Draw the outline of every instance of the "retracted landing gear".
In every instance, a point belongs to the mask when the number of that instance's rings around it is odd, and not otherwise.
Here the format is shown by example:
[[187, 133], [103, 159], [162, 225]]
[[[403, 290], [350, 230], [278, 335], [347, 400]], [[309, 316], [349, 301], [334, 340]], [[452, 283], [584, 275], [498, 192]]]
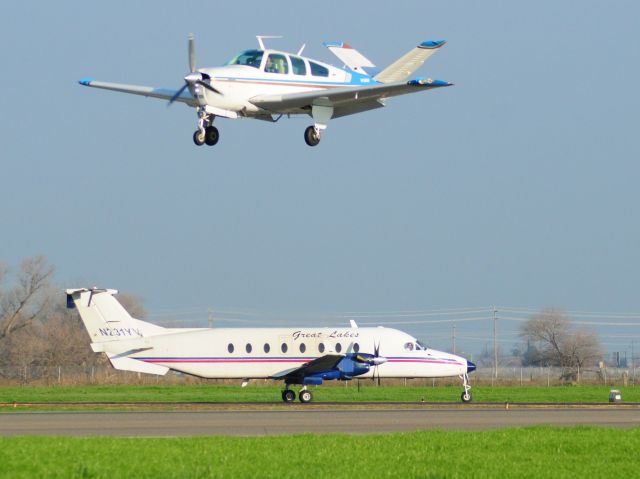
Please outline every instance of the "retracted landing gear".
[[463, 403], [470, 403], [472, 400], [471, 387], [469, 383], [468, 374], [464, 373], [461, 377], [463, 381], [463, 384], [464, 390], [461, 395], [461, 399]]
[[319, 144], [320, 140], [320, 130], [314, 126], [310, 126], [306, 128], [304, 134], [305, 142], [310, 146], [315, 146]]

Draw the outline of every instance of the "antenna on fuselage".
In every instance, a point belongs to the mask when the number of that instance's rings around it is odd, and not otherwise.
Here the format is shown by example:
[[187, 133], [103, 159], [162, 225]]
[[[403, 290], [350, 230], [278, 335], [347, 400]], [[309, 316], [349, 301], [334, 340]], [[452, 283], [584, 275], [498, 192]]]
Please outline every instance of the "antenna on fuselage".
[[257, 35], [256, 37], [258, 41], [260, 49], [265, 50], [266, 49], [264, 44], [263, 39], [274, 39], [283, 38], [283, 36], [263, 35]]
[[297, 53], [298, 56], [301, 56], [304, 49], [305, 49], [306, 45], [306, 44], [307, 43], [303, 44]]

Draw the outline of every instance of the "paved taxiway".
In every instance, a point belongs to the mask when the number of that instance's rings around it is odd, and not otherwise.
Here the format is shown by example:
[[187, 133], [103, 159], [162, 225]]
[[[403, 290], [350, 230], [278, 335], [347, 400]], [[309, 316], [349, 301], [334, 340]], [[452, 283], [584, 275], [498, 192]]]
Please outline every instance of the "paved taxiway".
[[129, 436], [181, 436], [226, 435], [256, 436], [282, 434], [321, 433], [365, 433], [411, 431], [430, 429], [461, 430], [475, 430], [538, 425], [568, 426], [579, 425], [593, 425], [625, 428], [640, 427], [640, 411], [632, 409], [527, 409], [519, 410], [467, 409], [449, 409], [357, 410], [315, 410], [171, 412], [116, 412], [0, 413], [0, 435]]

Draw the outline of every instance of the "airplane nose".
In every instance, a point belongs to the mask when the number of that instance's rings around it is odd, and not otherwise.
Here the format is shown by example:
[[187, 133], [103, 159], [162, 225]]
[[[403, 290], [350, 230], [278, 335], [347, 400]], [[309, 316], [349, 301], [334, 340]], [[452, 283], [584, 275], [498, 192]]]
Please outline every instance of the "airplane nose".
[[476, 370], [476, 366], [473, 362], [467, 361], [467, 373], [469, 373], [475, 370]]

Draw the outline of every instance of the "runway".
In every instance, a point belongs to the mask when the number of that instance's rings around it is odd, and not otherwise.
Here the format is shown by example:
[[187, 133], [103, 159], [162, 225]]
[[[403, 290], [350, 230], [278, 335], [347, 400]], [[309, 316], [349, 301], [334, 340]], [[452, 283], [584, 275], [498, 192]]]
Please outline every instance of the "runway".
[[218, 435], [227, 436], [263, 436], [283, 434], [321, 433], [338, 433], [359, 434], [437, 429], [450, 430], [478, 430], [539, 425], [564, 426], [589, 425], [625, 428], [640, 427], [640, 411], [633, 409], [582, 408], [578, 409], [555, 408], [541, 409], [421, 409], [394, 410], [384, 409], [351, 410], [329, 409], [299, 410], [279, 410], [168, 412], [21, 412], [0, 414], [0, 436], [31, 435], [153, 437]]

